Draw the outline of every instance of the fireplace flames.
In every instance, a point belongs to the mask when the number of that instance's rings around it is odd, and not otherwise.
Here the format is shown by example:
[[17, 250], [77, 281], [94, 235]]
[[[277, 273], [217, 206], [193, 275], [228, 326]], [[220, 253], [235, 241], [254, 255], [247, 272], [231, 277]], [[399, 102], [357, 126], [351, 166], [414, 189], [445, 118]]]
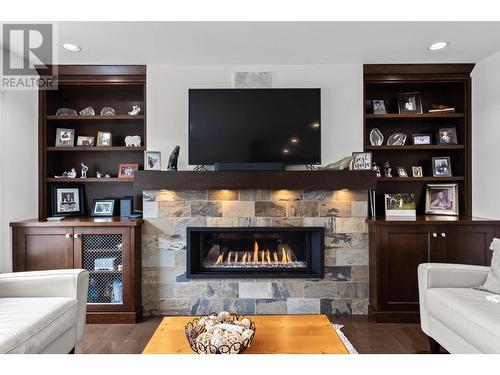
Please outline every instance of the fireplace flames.
[[213, 246], [204, 261], [204, 267], [209, 268], [263, 268], [276, 268], [281, 267], [294, 268], [305, 267], [305, 262], [298, 261], [293, 251], [286, 245], [280, 245], [278, 249], [274, 250], [264, 249], [259, 249], [259, 244], [254, 240], [253, 251], [221, 251], [219, 246]]

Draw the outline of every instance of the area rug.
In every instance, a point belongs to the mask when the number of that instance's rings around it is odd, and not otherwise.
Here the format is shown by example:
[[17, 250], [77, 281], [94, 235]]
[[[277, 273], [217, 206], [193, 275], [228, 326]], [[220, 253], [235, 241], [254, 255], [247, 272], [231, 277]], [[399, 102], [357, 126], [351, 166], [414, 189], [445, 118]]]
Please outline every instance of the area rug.
[[359, 354], [356, 350], [351, 343], [343, 333], [341, 329], [345, 326], [341, 324], [332, 324], [333, 327], [346, 348], [349, 352], [349, 354]]

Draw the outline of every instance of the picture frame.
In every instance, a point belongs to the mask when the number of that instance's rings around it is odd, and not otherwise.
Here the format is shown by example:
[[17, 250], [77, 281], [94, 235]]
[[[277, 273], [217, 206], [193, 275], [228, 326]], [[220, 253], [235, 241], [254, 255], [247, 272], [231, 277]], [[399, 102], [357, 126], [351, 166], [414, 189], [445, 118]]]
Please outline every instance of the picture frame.
[[124, 178], [133, 179], [134, 177], [134, 172], [138, 170], [139, 168], [139, 164], [135, 163], [122, 163], [124, 164], [119, 164], [118, 173], [118, 178]]
[[418, 178], [424, 177], [423, 176], [423, 171], [422, 166], [412, 166], [412, 176]]
[[459, 215], [458, 190], [458, 184], [427, 184], [426, 187], [425, 214], [433, 214], [457, 216]]
[[97, 138], [97, 146], [100, 147], [107, 147], [112, 146], [112, 133], [110, 132], [102, 131], [98, 131]]
[[431, 145], [432, 143], [432, 134], [412, 134], [412, 141], [413, 145]]
[[407, 193], [393, 193], [384, 195], [385, 209], [386, 216], [409, 217], [416, 217], [416, 209], [415, 194]]
[[56, 129], [56, 133], [55, 146], [58, 147], [73, 147], [74, 145], [74, 139], [75, 131], [74, 129], [58, 128]]
[[374, 115], [387, 114], [387, 112], [384, 99], [373, 99], [371, 100], [372, 108], [372, 112]]
[[396, 167], [398, 175], [398, 177], [400, 177], [404, 178], [408, 177], [408, 174], [405, 167]]
[[96, 137], [90, 136], [78, 136], [77, 139], [77, 146], [88, 147], [92, 147], [94, 146], [95, 138]]
[[147, 170], [161, 170], [161, 152], [159, 151], [145, 151], [144, 156], [144, 169]]
[[408, 93], [402, 93], [398, 94], [398, 108], [399, 114], [423, 114], [422, 100], [420, 92], [410, 92]]
[[452, 172], [451, 163], [450, 157], [433, 157], [432, 160], [432, 164], [433, 176], [436, 177], [450, 177], [452, 176]]
[[115, 203], [115, 199], [94, 199], [93, 202], [91, 216], [96, 217], [110, 217], [114, 216]]
[[83, 186], [79, 185], [63, 186], [55, 186], [53, 185], [51, 189], [52, 205], [52, 216], [84, 216], [84, 205], [83, 196], [84, 198]]
[[370, 152], [353, 152], [352, 155], [352, 170], [371, 170], [372, 168], [372, 153]]
[[437, 143], [440, 144], [458, 144], [456, 127], [443, 127], [438, 129], [437, 134]]

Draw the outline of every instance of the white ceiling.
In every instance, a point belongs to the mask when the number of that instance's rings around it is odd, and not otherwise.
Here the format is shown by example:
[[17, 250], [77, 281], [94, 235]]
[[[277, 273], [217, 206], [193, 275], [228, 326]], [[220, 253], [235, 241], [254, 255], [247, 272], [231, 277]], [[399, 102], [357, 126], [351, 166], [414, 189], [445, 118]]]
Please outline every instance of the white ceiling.
[[[500, 22], [59, 22], [58, 26], [59, 44], [69, 42], [82, 46], [82, 53], [71, 53], [59, 48], [59, 63], [145, 64], [296, 64], [385, 63], [464, 62], [477, 62], [500, 49]], [[441, 39], [450, 42], [450, 47], [433, 53], [427, 49], [428, 45]]]

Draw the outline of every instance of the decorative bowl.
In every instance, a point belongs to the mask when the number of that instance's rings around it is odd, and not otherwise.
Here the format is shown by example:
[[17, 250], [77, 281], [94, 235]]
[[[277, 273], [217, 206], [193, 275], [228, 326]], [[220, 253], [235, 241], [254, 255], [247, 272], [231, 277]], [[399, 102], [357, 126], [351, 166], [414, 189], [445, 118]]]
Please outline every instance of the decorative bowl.
[[200, 354], [238, 354], [243, 352], [252, 344], [256, 330], [255, 323], [248, 318], [227, 312], [213, 313], [207, 316], [203, 316], [194, 319], [185, 326], [185, 334], [190, 346], [195, 353]]

